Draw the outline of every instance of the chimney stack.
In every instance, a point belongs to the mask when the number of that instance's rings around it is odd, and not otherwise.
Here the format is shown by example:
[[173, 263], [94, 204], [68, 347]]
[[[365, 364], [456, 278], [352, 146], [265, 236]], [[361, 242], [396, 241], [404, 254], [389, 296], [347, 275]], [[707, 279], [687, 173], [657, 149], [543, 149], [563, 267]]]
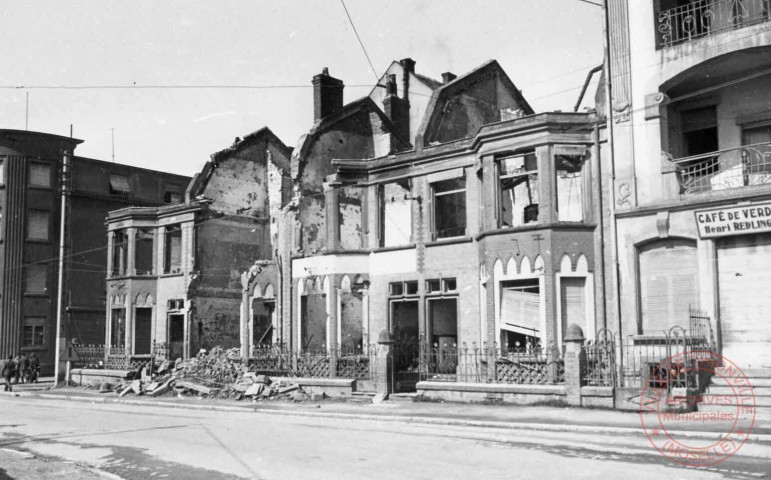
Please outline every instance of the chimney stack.
[[[409, 142], [410, 131], [409, 130], [410, 125], [409, 116], [409, 102], [404, 98], [399, 98], [397, 94], [396, 75], [390, 73], [387, 78], [386, 87], [386, 95], [383, 101], [383, 111], [393, 124], [399, 136], [403, 139]], [[392, 134], [391, 137], [391, 144], [390, 149], [392, 153], [397, 150], [400, 144]]]
[[449, 83], [458, 77], [454, 74], [450, 72], [445, 72], [441, 74], [443, 84], [445, 84]]
[[321, 74], [315, 75], [312, 82], [314, 90], [314, 122], [318, 123], [324, 118], [334, 114], [342, 110], [343, 104], [343, 98], [344, 82], [329, 75], [328, 67], [324, 67]]
[[409, 103], [410, 76], [411, 72], [413, 75], [415, 71], [415, 61], [410, 58], [406, 58], [399, 61], [403, 69], [403, 94], [402, 98]]

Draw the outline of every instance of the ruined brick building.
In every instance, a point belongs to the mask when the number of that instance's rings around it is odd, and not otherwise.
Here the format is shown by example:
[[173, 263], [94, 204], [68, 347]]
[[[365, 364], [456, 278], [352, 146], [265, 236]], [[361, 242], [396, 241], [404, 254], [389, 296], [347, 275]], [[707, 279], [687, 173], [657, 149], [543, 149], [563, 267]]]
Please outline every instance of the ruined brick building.
[[[104, 286], [107, 241], [104, 235], [104, 219], [109, 211], [129, 205], [160, 205], [181, 201], [188, 177], [76, 156], [75, 149], [83, 140], [33, 131], [0, 130], [0, 272], [0, 355], [36, 352], [45, 374], [53, 370], [57, 313], [60, 229], [64, 215], [65, 235], [65, 254], [62, 275], [62, 339], [83, 343], [100, 343], [103, 336], [105, 299]], [[61, 193], [63, 188], [68, 192], [65, 210], [61, 210]], [[65, 157], [68, 163], [67, 176], [62, 176]]]
[[[389, 330], [401, 343], [416, 344], [421, 337], [432, 344], [495, 343], [526, 348], [559, 344], [569, 323], [581, 325], [590, 337], [604, 325], [604, 313], [595, 311], [596, 300], [603, 297], [605, 285], [601, 267], [602, 249], [599, 233], [601, 198], [598, 180], [602, 132], [593, 113], [535, 113], [497, 62], [491, 61], [460, 77], [445, 72], [440, 82], [416, 73], [412, 58], [393, 63], [367, 97], [343, 104], [344, 83], [324, 71], [314, 77], [314, 124], [299, 141], [290, 159], [294, 196], [279, 216], [281, 339], [295, 350], [328, 349], [354, 350], [376, 341], [381, 330]], [[255, 325], [256, 319], [245, 315], [245, 321]]]
[[108, 264], [105, 344], [123, 348], [132, 356], [150, 355], [153, 342], [168, 344], [172, 357], [188, 357], [202, 348], [239, 346], [245, 340], [241, 330], [242, 272], [250, 267], [252, 290], [261, 299], [258, 310], [260, 334], [271, 340], [277, 313], [274, 299], [278, 277], [275, 252], [279, 212], [289, 199], [291, 192], [289, 175], [291, 150], [266, 127], [235, 141], [232, 146], [214, 154], [186, 188], [184, 203], [155, 208], [132, 207], [110, 212], [107, 222], [109, 250]]

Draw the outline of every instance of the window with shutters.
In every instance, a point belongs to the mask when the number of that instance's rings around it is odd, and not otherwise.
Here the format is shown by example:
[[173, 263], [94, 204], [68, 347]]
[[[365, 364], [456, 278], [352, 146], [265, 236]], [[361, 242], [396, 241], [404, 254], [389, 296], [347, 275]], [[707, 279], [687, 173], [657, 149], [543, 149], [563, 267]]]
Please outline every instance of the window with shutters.
[[109, 191], [110, 195], [119, 196], [127, 196], [131, 191], [128, 179], [126, 176], [117, 174], [109, 174]]
[[179, 225], [175, 225], [166, 227], [165, 240], [164, 263], [164, 274], [172, 274], [181, 273], [181, 248], [182, 232]]
[[38, 162], [30, 162], [28, 169], [28, 185], [32, 187], [45, 188], [51, 188], [52, 184], [52, 169], [50, 164]]
[[582, 277], [560, 277], [560, 284], [561, 320], [562, 330], [562, 338], [564, 339], [568, 327], [572, 324], [577, 324], [588, 336], [586, 317], [586, 278]]
[[50, 221], [50, 212], [43, 210], [29, 210], [27, 217], [27, 239], [30, 240], [46, 241], [50, 240], [50, 233], [49, 229]]
[[639, 249], [639, 281], [641, 324], [643, 334], [661, 335], [675, 325], [688, 327], [689, 317], [689, 307], [698, 305], [698, 264], [696, 243], [688, 240], [671, 239], [654, 242]]
[[537, 348], [540, 344], [541, 330], [541, 301], [540, 284], [537, 278], [532, 279], [516, 280], [501, 282], [500, 286], [501, 290], [500, 295], [501, 343], [505, 349], [513, 350]]

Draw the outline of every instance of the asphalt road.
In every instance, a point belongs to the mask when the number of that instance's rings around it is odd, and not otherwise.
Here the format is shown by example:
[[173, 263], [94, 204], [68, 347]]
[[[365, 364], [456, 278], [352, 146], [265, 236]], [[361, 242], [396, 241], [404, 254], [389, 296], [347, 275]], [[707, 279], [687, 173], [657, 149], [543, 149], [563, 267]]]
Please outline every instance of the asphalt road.
[[707, 479], [718, 478], [771, 478], [770, 445], [746, 445], [738, 455], [709, 469], [684, 468], [661, 457], [641, 435], [610, 435], [536, 431], [522, 429], [465, 427], [398, 422], [270, 415], [252, 412], [223, 412], [117, 404], [111, 405], [5, 396], [0, 397], [0, 449], [22, 450], [34, 454], [36, 459], [15, 458], [11, 466], [0, 465], [1, 478], [39, 478], [22, 473], [31, 470], [34, 461], [44, 459], [50, 465], [77, 465], [92, 469], [68, 474], [67, 478], [93, 478], [93, 467], [113, 478], [136, 479], [214, 479], [247, 478], [274, 479], [434, 479], [601, 478], [647, 479], [656, 478]]

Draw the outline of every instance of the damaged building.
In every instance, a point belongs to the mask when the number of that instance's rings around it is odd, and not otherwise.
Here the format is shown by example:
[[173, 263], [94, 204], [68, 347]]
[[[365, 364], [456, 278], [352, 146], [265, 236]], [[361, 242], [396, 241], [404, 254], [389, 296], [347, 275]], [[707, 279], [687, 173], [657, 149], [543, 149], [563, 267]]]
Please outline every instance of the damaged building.
[[291, 170], [295, 196], [281, 214], [280, 257], [283, 264], [281, 298], [286, 343], [295, 351], [325, 350], [334, 355], [366, 348], [386, 329], [405, 350], [425, 345], [497, 344], [509, 348], [535, 349], [561, 344], [568, 324], [579, 324], [590, 338], [604, 323], [602, 312], [595, 312], [595, 302], [603, 295], [602, 246], [598, 232], [601, 204], [599, 181], [600, 132], [594, 113], [536, 113], [497, 62], [493, 60], [462, 76], [444, 73], [440, 82], [416, 73], [412, 58], [392, 63], [368, 96], [344, 105], [342, 81], [329, 75], [326, 69], [314, 78], [314, 125], [293, 151]]
[[153, 345], [163, 344], [173, 358], [193, 356], [200, 348], [239, 346], [244, 340], [241, 324], [243, 297], [242, 272], [251, 265], [251, 295], [260, 300], [249, 306], [260, 318], [259, 324], [249, 328], [255, 342], [278, 341], [275, 295], [278, 273], [275, 258], [279, 211], [288, 201], [291, 193], [289, 176], [291, 149], [266, 127], [235, 141], [232, 146], [214, 154], [188, 186], [183, 204], [160, 207], [132, 207], [110, 212], [107, 223], [109, 243], [105, 343], [124, 350], [131, 356], [150, 355]]

